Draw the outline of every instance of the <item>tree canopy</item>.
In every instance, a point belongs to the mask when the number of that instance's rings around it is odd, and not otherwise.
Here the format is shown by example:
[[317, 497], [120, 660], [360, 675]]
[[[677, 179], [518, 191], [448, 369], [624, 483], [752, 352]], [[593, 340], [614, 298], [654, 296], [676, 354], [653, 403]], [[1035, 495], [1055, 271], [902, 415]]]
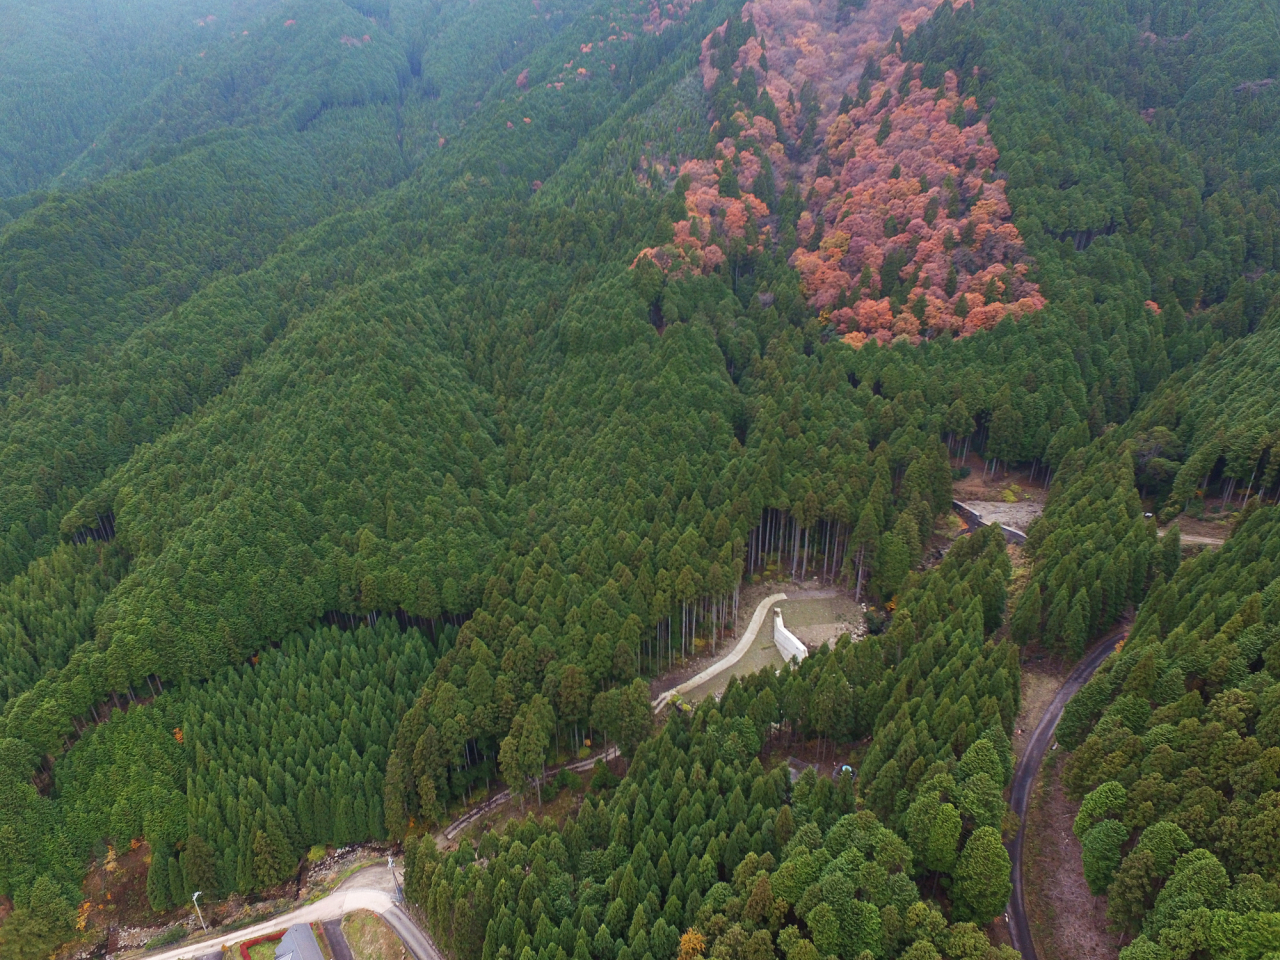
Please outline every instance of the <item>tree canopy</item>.
[[[907, 10], [889, 0], [860, 3], [376, 0], [192, 5], [130, 0], [100, 11], [70, 0], [43, 18], [16, 8], [0, 78], [0, 639], [0, 892], [15, 908], [0, 929], [0, 957], [46, 956], [72, 933], [86, 867], [108, 844], [147, 843], [149, 904], [161, 912], [198, 889], [254, 896], [288, 880], [309, 847], [384, 839], [409, 845], [411, 889], [444, 946], [469, 960], [802, 960], [1001, 955], [978, 931], [1008, 899], [1008, 864], [1001, 847], [1023, 645], [1074, 656], [1136, 608], [1128, 642], [1068, 706], [1060, 731], [1090, 886], [1105, 891], [1134, 958], [1165, 957], [1207, 930], [1270, 929], [1279, 866], [1268, 859], [1280, 743], [1270, 743], [1280, 433], [1275, 392], [1278, 238], [1276, 27], [1265, 5], [999, 0]], [[734, 639], [743, 584], [815, 579], [886, 611], [868, 636], [731, 685], [720, 700], [655, 726], [648, 681]], [[563, 829], [534, 818], [443, 858], [418, 839], [501, 781], [539, 808], [554, 766], [590, 740], [617, 746], [629, 768], [620, 786], [607, 776]], [[998, 526], [940, 544], [968, 455], [1048, 486], [1046, 511], [1028, 533], [1029, 578], [1016, 581]], [[762, 750], [803, 737], [825, 760], [870, 737], [856, 781], [764, 768]], [[1224, 549], [1183, 563], [1179, 535], [1156, 524], [1217, 509], [1238, 522]]]

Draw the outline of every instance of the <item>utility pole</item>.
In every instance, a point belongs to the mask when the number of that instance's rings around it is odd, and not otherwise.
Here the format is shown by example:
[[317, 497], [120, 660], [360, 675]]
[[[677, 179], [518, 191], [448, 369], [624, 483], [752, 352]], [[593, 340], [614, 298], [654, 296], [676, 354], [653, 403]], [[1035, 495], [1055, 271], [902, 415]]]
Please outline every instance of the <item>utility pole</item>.
[[196, 891], [192, 897], [193, 904], [196, 910], [204, 932], [207, 932], [207, 927], [204, 921], [199, 907], [198, 900], [202, 893], [202, 891]]

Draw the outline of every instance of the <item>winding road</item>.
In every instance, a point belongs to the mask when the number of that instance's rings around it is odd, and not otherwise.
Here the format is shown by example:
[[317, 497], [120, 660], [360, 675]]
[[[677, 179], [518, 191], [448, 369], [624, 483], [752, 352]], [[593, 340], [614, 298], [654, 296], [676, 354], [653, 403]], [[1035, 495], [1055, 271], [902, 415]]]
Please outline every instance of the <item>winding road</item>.
[[294, 924], [338, 920], [347, 913], [362, 909], [371, 911], [383, 917], [401, 938], [416, 960], [444, 960], [436, 946], [399, 905], [396, 879], [385, 865], [374, 865], [358, 871], [342, 882], [334, 892], [323, 898], [284, 914], [277, 915], [254, 925], [221, 935], [146, 955], [146, 960], [215, 960], [222, 957], [222, 948], [238, 942], [286, 929]]
[[[779, 592], [765, 597], [759, 603], [742, 637], [735, 646], [695, 676], [660, 694], [651, 704], [656, 714], [678, 696], [683, 696], [736, 665], [752, 646], [768, 612], [774, 604], [787, 598], [786, 593]], [[438, 845], [441, 841], [451, 843], [465, 829], [487, 813], [510, 800], [513, 796], [510, 790], [503, 790], [448, 825], [436, 837]], [[597, 754], [580, 761], [567, 764], [567, 769], [577, 772], [589, 771], [598, 759], [610, 760], [618, 755], [617, 747], [610, 747], [602, 754]], [[555, 774], [556, 770], [550, 770], [547, 775]]]
[[[339, 921], [344, 914], [363, 908], [381, 915], [401, 938], [417, 960], [444, 960], [431, 939], [399, 905], [400, 899], [395, 880], [388, 868], [376, 865], [361, 870], [342, 882], [334, 892], [319, 900], [246, 928], [145, 955], [145, 960], [221, 960], [223, 947], [262, 935], [282, 930], [296, 923]], [[691, 690], [737, 664], [751, 646], [771, 605], [786, 598], [786, 593], [776, 593], [761, 600], [742, 638], [735, 647], [692, 679], [661, 695], [651, 704], [657, 712], [676, 696]], [[435, 838], [437, 843], [451, 843], [461, 832], [486, 814], [512, 798], [511, 790], [503, 790], [450, 824]], [[591, 769], [597, 760], [609, 760], [617, 756], [617, 747], [609, 747], [605, 752], [566, 765], [569, 770], [580, 772]]]
[[[489, 812], [512, 799], [513, 794], [507, 789], [496, 794], [448, 825], [435, 838], [438, 846], [441, 841], [452, 842], [464, 829]], [[582, 760], [565, 764], [564, 768], [577, 773], [592, 769], [597, 761], [603, 760], [607, 762], [618, 756], [617, 746], [610, 746], [604, 752], [592, 755]], [[555, 768], [546, 772], [548, 776], [552, 776], [562, 768]]]
[[1116, 643], [1126, 632], [1122, 630], [1110, 634], [1091, 649], [1072, 671], [1040, 720], [1015, 768], [1010, 803], [1020, 822], [1019, 830], [1008, 846], [1011, 862], [1012, 893], [1007, 914], [1013, 947], [1021, 953], [1023, 960], [1038, 960], [1027, 917], [1024, 897], [1022, 849], [1025, 831], [1025, 817], [1031, 790], [1066, 704], [1114, 650]]

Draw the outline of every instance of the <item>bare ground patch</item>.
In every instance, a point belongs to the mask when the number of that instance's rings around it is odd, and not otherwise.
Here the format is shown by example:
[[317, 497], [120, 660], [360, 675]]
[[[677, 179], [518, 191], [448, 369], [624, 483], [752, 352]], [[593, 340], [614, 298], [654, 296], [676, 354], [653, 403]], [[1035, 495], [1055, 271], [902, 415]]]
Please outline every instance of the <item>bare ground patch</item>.
[[848, 633], [854, 641], [860, 640], [865, 633], [865, 622], [861, 604], [855, 602], [847, 592], [833, 588], [827, 588], [821, 591], [809, 589], [787, 590], [788, 599], [776, 605], [782, 610], [785, 625], [811, 650], [827, 644], [834, 644], [842, 634]]
[[[1198, 519], [1185, 515], [1180, 515], [1173, 522], [1178, 525], [1184, 550], [1198, 546], [1218, 547], [1229, 537], [1232, 530], [1234, 517], [1229, 520], [1215, 521]], [[1160, 527], [1159, 535], [1164, 537], [1173, 523]]]
[[960, 501], [963, 505], [977, 515], [984, 524], [996, 523], [1025, 533], [1036, 519], [1042, 514], [1044, 507], [1043, 503], [1029, 499], [1014, 502], [967, 500]]
[[986, 465], [977, 453], [971, 453], [966, 459], [952, 458], [953, 467], [969, 467], [969, 475], [953, 482], [953, 496], [955, 500], [1000, 501], [1005, 491], [1017, 486], [1017, 499], [1034, 501], [1043, 504], [1048, 493], [1039, 474], [1033, 482], [1029, 469], [1006, 470], [1001, 468], [994, 475], [984, 474]]
[[1026, 909], [1038, 955], [1044, 960], [1115, 960], [1119, 952], [1118, 938], [1107, 929], [1106, 897], [1092, 895], [1084, 878], [1080, 844], [1071, 829], [1078, 807], [1067, 798], [1059, 777], [1059, 768], [1063, 750], [1053, 750], [1048, 756], [1029, 801], [1024, 851]]
[[1061, 658], [1051, 658], [1042, 654], [1028, 653], [1021, 667], [1021, 701], [1012, 739], [1012, 743], [1015, 759], [1021, 757], [1027, 743], [1070, 671], [1072, 665]]
[[342, 932], [347, 941], [355, 960], [405, 960], [407, 954], [403, 942], [380, 916], [367, 910], [360, 910], [346, 915], [342, 921]]

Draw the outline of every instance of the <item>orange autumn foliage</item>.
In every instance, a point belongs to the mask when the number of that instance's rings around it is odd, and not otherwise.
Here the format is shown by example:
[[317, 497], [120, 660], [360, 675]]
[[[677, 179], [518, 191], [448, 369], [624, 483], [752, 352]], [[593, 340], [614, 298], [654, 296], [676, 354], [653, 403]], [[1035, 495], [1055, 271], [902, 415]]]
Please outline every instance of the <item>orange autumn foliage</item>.
[[[855, 329], [883, 340], [904, 334], [914, 340], [926, 332], [950, 331], [961, 336], [993, 325], [1008, 314], [1020, 315], [1042, 308], [1045, 302], [1035, 285], [1025, 279], [1028, 263], [1000, 180], [993, 175], [998, 153], [972, 99], [962, 103], [952, 74], [940, 91], [921, 87], [917, 67], [890, 55], [880, 60], [881, 80], [873, 84], [868, 102], [832, 119], [823, 143], [834, 176], [812, 179], [811, 227], [802, 223], [797, 235], [811, 237], [820, 217], [825, 235], [817, 250], [797, 250], [790, 261], [800, 273], [811, 305], [820, 310], [851, 298], [858, 301], [832, 315], [842, 332]], [[878, 292], [907, 279], [912, 284], [897, 315]], [[950, 121], [959, 109], [975, 120], [963, 129]], [[896, 276], [882, 276], [882, 268], [890, 258], [899, 268]], [[870, 286], [859, 289], [864, 267], [870, 271]], [[908, 93], [899, 96], [905, 79]], [[908, 304], [915, 312], [904, 317]]]
[[681, 937], [678, 951], [677, 960], [693, 960], [702, 956], [706, 945], [705, 936], [695, 928], [689, 928]]
[[644, 20], [643, 29], [645, 33], [660, 34], [667, 28], [684, 18], [695, 0], [678, 0], [663, 2], [659, 0], [650, 0], [648, 17]]
[[[885, 341], [904, 334], [912, 339], [945, 330], [964, 335], [1045, 305], [1037, 287], [1025, 279], [1028, 263], [995, 167], [999, 156], [973, 99], [961, 103], [957, 78], [948, 74], [941, 90], [922, 87], [918, 65], [903, 63], [885, 44], [895, 24], [907, 35], [932, 14], [938, 0], [874, 0], [842, 22], [837, 3], [826, 0], [753, 0], [744, 6], [743, 18], [753, 20], [757, 33], [738, 50], [737, 71], [758, 63], [763, 48], [770, 68], [762, 83], [777, 107], [784, 131], [794, 142], [802, 132], [798, 106], [802, 87], [810, 82], [819, 104], [814, 156], [802, 164], [789, 163], [781, 149], [771, 153], [775, 173], [794, 175], [809, 205], [795, 226], [800, 247], [791, 256], [812, 307], [829, 311], [840, 333], [859, 333], [846, 341], [860, 344], [869, 335]], [[855, 96], [868, 57], [878, 63], [880, 78], [872, 84], [865, 103], [840, 113], [840, 99]], [[893, 304], [878, 292], [911, 280], [911, 288]], [[887, 258], [900, 263], [896, 277], [880, 276]], [[824, 152], [832, 174], [817, 176], [818, 156]], [[704, 85], [717, 79], [704, 56]], [[950, 122], [961, 106], [966, 126]], [[859, 286], [867, 268], [871, 285]], [[822, 240], [812, 243], [821, 220]], [[952, 270], [955, 288], [946, 293]]]
[[761, 228], [758, 223], [769, 214], [767, 206], [752, 194], [743, 191], [739, 197], [722, 196], [719, 186], [721, 174], [731, 167], [742, 178], [744, 158], [748, 157], [756, 165], [745, 169], [759, 171], [759, 162], [753, 155], [740, 155], [730, 139], [720, 145], [721, 159], [711, 161], [689, 160], [681, 165], [680, 175], [690, 179], [684, 196], [688, 218], [673, 224], [674, 240], [662, 247], [642, 249], [631, 266], [646, 256], [667, 273], [679, 276], [694, 273], [709, 274], [726, 260], [725, 247], [740, 240], [745, 251], [759, 250]]
[[[778, 123], [740, 111], [731, 118], [736, 137], [721, 139], [715, 161], [687, 161], [680, 170], [691, 178], [686, 198], [689, 219], [675, 225], [675, 240], [660, 251], [643, 251], [667, 270], [709, 272], [735, 238], [768, 242], [789, 232], [789, 224], [773, 224], [765, 205], [748, 192], [768, 156], [778, 191], [793, 178], [806, 204], [794, 226], [798, 247], [789, 254], [811, 306], [831, 319], [845, 341], [857, 347], [872, 336], [884, 342], [903, 335], [913, 341], [945, 331], [962, 336], [1044, 307], [1045, 299], [1027, 276], [1029, 264], [996, 168], [999, 156], [976, 101], [960, 97], [957, 77], [948, 73], [939, 89], [923, 87], [916, 64], [904, 63], [887, 41], [896, 26], [909, 35], [943, 0], [873, 0], [850, 14], [835, 0], [748, 0], [741, 13], [757, 33], [740, 46], [732, 66], [734, 83], [749, 69], [776, 106]], [[703, 41], [700, 66], [705, 89], [714, 89], [721, 72], [710, 64], [727, 31], [723, 24]], [[818, 104], [812, 151], [807, 157], [794, 147], [805, 130], [800, 95], [807, 84]], [[870, 58], [879, 71], [864, 102], [856, 101], [862, 70]], [[735, 172], [741, 198], [722, 197], [719, 185], [728, 166]], [[881, 276], [891, 262], [896, 274]]]

